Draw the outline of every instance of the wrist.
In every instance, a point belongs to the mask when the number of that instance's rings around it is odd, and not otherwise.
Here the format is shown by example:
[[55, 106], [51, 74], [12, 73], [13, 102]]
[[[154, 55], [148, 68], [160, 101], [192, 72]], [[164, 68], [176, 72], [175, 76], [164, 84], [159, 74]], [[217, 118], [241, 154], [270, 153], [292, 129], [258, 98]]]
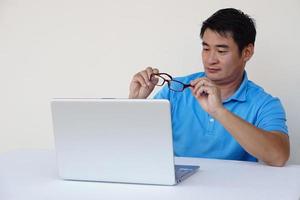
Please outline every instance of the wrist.
[[227, 109], [226, 108], [222, 106], [222, 107], [219, 108], [215, 110], [215, 111], [212, 115], [216, 120], [220, 120], [221, 117], [226, 115], [227, 111]]

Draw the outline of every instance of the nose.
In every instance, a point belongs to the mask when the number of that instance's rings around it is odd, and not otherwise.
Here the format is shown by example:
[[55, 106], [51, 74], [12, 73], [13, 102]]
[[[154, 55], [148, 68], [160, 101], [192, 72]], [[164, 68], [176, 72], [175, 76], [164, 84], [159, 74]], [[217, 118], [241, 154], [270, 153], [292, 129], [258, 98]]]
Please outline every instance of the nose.
[[208, 64], [212, 65], [218, 63], [217, 53], [214, 51], [210, 51], [208, 54], [207, 60]]

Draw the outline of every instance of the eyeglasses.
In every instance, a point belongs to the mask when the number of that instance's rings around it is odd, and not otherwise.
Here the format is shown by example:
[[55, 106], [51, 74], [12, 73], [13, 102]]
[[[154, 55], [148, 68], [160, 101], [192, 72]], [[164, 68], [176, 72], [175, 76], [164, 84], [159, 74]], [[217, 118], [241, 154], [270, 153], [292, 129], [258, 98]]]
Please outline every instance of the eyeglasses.
[[185, 84], [179, 81], [173, 79], [172, 76], [166, 73], [153, 73], [155, 74], [151, 74], [150, 78], [151, 82], [156, 83], [155, 85], [159, 86], [163, 86], [167, 81], [168, 87], [169, 89], [176, 92], [181, 92], [185, 89], [192, 86], [189, 84]]

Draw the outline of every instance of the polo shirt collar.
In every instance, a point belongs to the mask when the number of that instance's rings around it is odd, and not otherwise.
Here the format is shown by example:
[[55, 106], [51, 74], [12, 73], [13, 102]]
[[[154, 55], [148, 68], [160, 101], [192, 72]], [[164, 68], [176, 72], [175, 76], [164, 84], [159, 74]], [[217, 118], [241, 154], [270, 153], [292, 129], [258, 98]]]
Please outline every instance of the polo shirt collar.
[[247, 87], [248, 80], [246, 71], [244, 71], [243, 80], [240, 85], [238, 89], [238, 90], [235, 91], [234, 94], [222, 102], [224, 103], [228, 102], [232, 100], [234, 100], [242, 102], [246, 101]]

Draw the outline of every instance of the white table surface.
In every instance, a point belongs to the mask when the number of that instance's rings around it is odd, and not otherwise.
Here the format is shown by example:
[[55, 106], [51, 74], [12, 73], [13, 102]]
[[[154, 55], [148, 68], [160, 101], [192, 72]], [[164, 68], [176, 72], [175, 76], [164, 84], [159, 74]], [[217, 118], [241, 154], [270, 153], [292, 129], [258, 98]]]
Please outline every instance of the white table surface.
[[74, 200], [79, 199], [134, 199], [145, 200], [170, 199], [174, 200], [213, 199], [249, 199], [253, 200], [260, 199], [269, 199], [300, 200], [300, 165], [288, 165], [284, 167], [271, 167], [258, 163], [235, 161], [209, 159], [183, 158], [176, 158], [176, 163], [181, 164], [191, 164], [200, 165], [200, 170], [195, 174], [176, 186], [162, 186], [108, 183], [94, 182], [72, 181], [66, 181], [59, 179], [57, 172], [55, 154], [54, 150], [22, 150], [0, 154], [0, 200], [42, 200], [53, 199], [58, 200], [62, 199], [66, 200], [70, 199]]

